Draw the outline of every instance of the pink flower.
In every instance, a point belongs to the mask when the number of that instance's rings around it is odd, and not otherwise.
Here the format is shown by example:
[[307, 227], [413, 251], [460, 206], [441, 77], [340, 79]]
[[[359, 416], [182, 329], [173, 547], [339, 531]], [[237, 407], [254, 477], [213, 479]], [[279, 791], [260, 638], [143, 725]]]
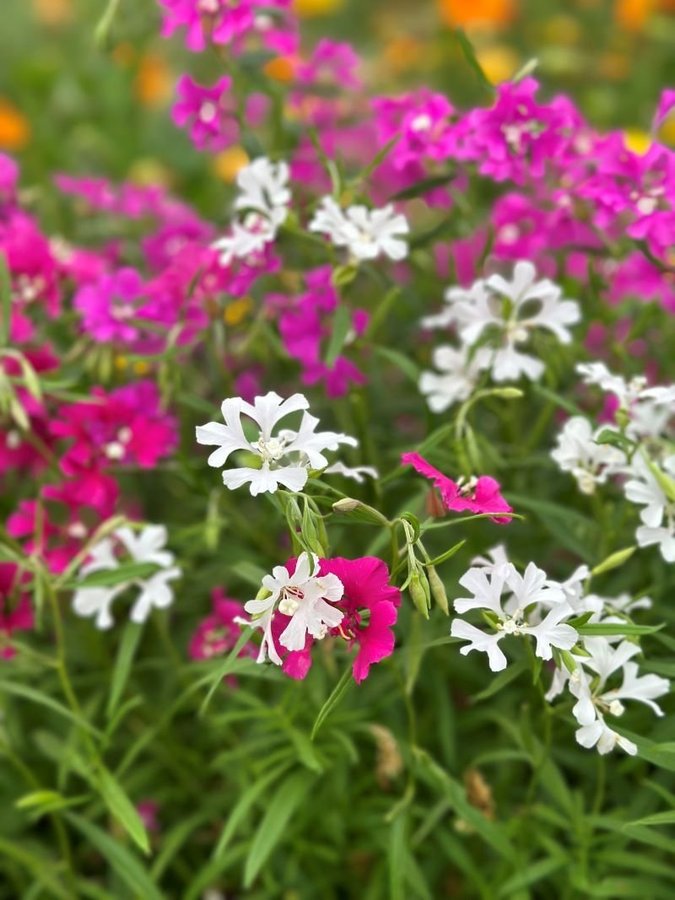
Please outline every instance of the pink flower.
[[[214, 588], [211, 595], [212, 601], [212, 613], [201, 621], [191, 639], [188, 652], [191, 659], [199, 661], [208, 659], [225, 654], [232, 650], [241, 636], [241, 625], [235, 620], [245, 615], [242, 604], [238, 601], [230, 599], [226, 596], [222, 588]], [[242, 648], [239, 655], [253, 657], [257, 656], [257, 650], [252, 643], [248, 642]]]
[[137, 803], [136, 808], [146, 830], [152, 833], [158, 833], [160, 828], [158, 818], [159, 804], [155, 801], [150, 799], [146, 799]]
[[[449, 478], [427, 462], [420, 454], [412, 452], [401, 455], [401, 462], [405, 465], [411, 465], [418, 472], [431, 480], [440, 493], [444, 504], [448, 510], [459, 511], [469, 511], [479, 514], [494, 514], [511, 512], [512, 508], [501, 495], [499, 482], [488, 476], [481, 476], [463, 486]], [[492, 520], [498, 524], [507, 524], [511, 519], [505, 516], [493, 515]]]
[[4, 254], [11, 275], [13, 299], [21, 310], [34, 305], [43, 307], [51, 317], [58, 315], [60, 308], [60, 292], [58, 282], [58, 268], [49, 243], [33, 219], [21, 211], [16, 210], [4, 222], [0, 222], [0, 253]]
[[137, 465], [141, 468], [153, 468], [161, 458], [170, 454], [177, 443], [177, 427], [174, 419], [161, 410], [158, 389], [152, 381], [143, 380], [114, 390], [108, 394], [101, 388], [92, 388], [92, 401], [80, 402], [60, 407], [57, 419], [51, 423], [51, 435], [71, 442], [60, 458], [61, 470], [68, 476], [82, 478], [88, 475], [96, 479], [102, 470], [116, 463]]
[[[351, 669], [355, 680], [359, 684], [368, 676], [371, 665], [381, 661], [393, 653], [395, 642], [393, 627], [396, 623], [401, 599], [400, 590], [389, 583], [389, 571], [384, 562], [374, 556], [353, 559], [337, 558], [320, 560], [319, 575], [333, 574], [339, 578], [344, 588], [343, 597], [334, 604], [344, 614], [340, 626], [329, 631], [330, 636], [345, 640], [349, 648], [357, 650]], [[312, 648], [315, 640], [308, 634], [303, 650], [286, 652], [278, 639], [290, 621], [289, 617], [276, 611], [272, 623], [272, 638], [283, 659], [283, 671], [292, 679], [303, 680], [312, 666]], [[296, 559], [291, 559], [285, 565], [291, 575], [295, 570]]]
[[177, 84], [178, 101], [172, 107], [172, 118], [177, 127], [187, 127], [192, 141], [198, 149], [219, 150], [236, 141], [240, 129], [234, 116], [235, 109], [232, 94], [232, 79], [228, 76], [223, 76], [211, 87], [202, 87], [188, 75], [182, 75]]
[[96, 341], [102, 343], [118, 342], [133, 343], [139, 335], [138, 326], [130, 321], [138, 318], [145, 301], [145, 286], [142, 278], [136, 270], [129, 268], [123, 268], [111, 274], [105, 274], [93, 284], [87, 284], [76, 293], [73, 302], [74, 307], [81, 314], [83, 328]]
[[659, 98], [652, 123], [652, 130], [656, 132], [665, 121], [675, 110], [675, 89], [671, 88], [665, 88], [662, 92]]
[[14, 205], [16, 198], [16, 190], [19, 174], [19, 168], [16, 162], [9, 156], [0, 152], [0, 207], [7, 205]]
[[0, 563], [0, 658], [9, 659], [16, 655], [16, 650], [11, 644], [11, 636], [15, 631], [30, 630], [34, 627], [34, 620], [30, 598], [23, 586], [30, 578], [27, 572], [21, 573], [18, 566], [13, 563]]

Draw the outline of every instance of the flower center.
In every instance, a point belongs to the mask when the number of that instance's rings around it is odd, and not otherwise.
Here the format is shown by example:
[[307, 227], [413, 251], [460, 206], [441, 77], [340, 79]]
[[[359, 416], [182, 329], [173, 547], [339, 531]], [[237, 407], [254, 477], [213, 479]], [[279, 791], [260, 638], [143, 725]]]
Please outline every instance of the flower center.
[[286, 442], [283, 438], [273, 437], [268, 440], [264, 439], [261, 434], [259, 440], [253, 445], [260, 453], [264, 462], [277, 462], [282, 458], [285, 452]]
[[218, 109], [215, 103], [211, 101], [205, 101], [200, 105], [199, 116], [200, 120], [205, 123], [210, 123], [217, 117]]
[[298, 587], [290, 585], [284, 588], [281, 599], [278, 606], [278, 610], [284, 615], [289, 616], [293, 616], [300, 606], [305, 597], [304, 592]]

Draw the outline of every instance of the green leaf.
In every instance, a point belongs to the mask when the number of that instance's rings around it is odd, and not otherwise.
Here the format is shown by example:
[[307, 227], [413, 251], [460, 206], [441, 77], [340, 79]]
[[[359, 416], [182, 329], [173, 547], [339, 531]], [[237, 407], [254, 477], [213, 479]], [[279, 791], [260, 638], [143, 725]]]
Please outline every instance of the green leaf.
[[150, 848], [147, 833], [139, 814], [122, 788], [111, 773], [103, 767], [99, 767], [95, 775], [90, 781], [99, 789], [102, 797], [114, 817], [130, 836], [137, 845], [145, 854], [149, 854]]
[[286, 779], [270, 801], [253, 841], [244, 866], [244, 888], [248, 891], [271, 854], [284, 836], [284, 830], [295, 812], [301, 805], [316, 779], [308, 772], [302, 771]]
[[110, 692], [106, 709], [106, 715], [109, 720], [113, 718], [125, 687], [140, 638], [143, 632], [143, 625], [129, 621], [125, 627], [118, 651], [111, 682]]
[[71, 721], [98, 738], [102, 738], [101, 732], [86, 720], [41, 691], [17, 681], [8, 681], [0, 680], [0, 690], [45, 707]]
[[351, 327], [352, 319], [351, 311], [347, 305], [343, 302], [337, 308], [333, 319], [330, 337], [324, 361], [327, 368], [332, 369], [343, 348], [346, 339]]
[[675, 809], [663, 812], [654, 814], [632, 822], [628, 823], [628, 827], [639, 826], [675, 825]]
[[404, 189], [394, 194], [390, 199], [394, 201], [413, 199], [423, 195], [434, 189], [445, 185], [455, 179], [457, 174], [455, 170], [423, 179]]
[[644, 626], [626, 622], [619, 622], [603, 624], [589, 623], [577, 627], [578, 633], [585, 636], [602, 635], [602, 636], [617, 635], [643, 635], [652, 634], [660, 630], [665, 627], [665, 623], [657, 626]]
[[289, 767], [287, 762], [258, 778], [243, 792], [232, 809], [211, 857], [216, 859], [224, 853], [235, 833], [249, 811], [257, 801], [280, 776]]
[[463, 547], [466, 542], [465, 538], [454, 545], [449, 549], [443, 553], [428, 562], [422, 564], [428, 567], [431, 566], [435, 567], [446, 561], [455, 555]]
[[316, 718], [311, 732], [310, 739], [314, 741], [319, 731], [330, 714], [339, 704], [353, 682], [353, 678], [351, 668], [347, 668], [343, 673], [340, 679], [327, 699], [322, 706]]
[[524, 889], [549, 876], [563, 867], [569, 865], [569, 859], [563, 856], [556, 858], [548, 858], [528, 863], [524, 871], [519, 872], [501, 884], [498, 897], [512, 898], [515, 892]]
[[73, 900], [73, 895], [63, 887], [54, 870], [53, 862], [43, 855], [38, 855], [29, 851], [26, 847], [25, 837], [15, 843], [0, 836], [0, 856], [5, 860], [12, 860], [31, 873], [35, 883], [40, 884], [54, 896], [66, 900]]
[[591, 575], [596, 576], [607, 572], [619, 567], [631, 557], [637, 549], [636, 545], [613, 552], [600, 563], [591, 570]]
[[256, 590], [260, 587], [263, 577], [267, 574], [266, 570], [246, 560], [243, 560], [233, 565], [228, 565], [228, 572], [236, 576], [248, 584], [254, 586]]
[[383, 357], [397, 368], [415, 384], [419, 383], [420, 371], [414, 362], [402, 353], [396, 350], [376, 344], [373, 348], [376, 354]]
[[486, 75], [479, 62], [473, 46], [461, 27], [454, 29], [454, 35], [458, 43], [467, 62], [476, 75], [478, 80], [484, 88], [490, 92], [490, 94], [494, 94], [495, 88]]
[[12, 301], [11, 292], [11, 279], [6, 257], [4, 252], [0, 252], [0, 347], [6, 346], [8, 342], [11, 317], [11, 305]]
[[105, 587], [118, 585], [128, 581], [149, 577], [159, 571], [160, 567], [153, 563], [143, 562], [121, 564], [118, 568], [93, 572], [83, 578], [71, 581], [63, 585], [64, 589], [71, 589], [93, 587]]
[[72, 826], [80, 832], [89, 844], [96, 848], [107, 861], [117, 875], [129, 888], [133, 897], [145, 900], [166, 900], [165, 896], [155, 884], [147, 870], [135, 855], [118, 840], [114, 838], [97, 826], [75, 813], [67, 812], [65, 816]]
[[491, 697], [517, 678], [528, 669], [528, 663], [526, 659], [522, 659], [517, 662], [509, 666], [493, 678], [485, 689], [473, 697], [474, 702], [482, 701]]
[[389, 897], [393, 900], [407, 900], [405, 876], [407, 857], [409, 852], [407, 838], [407, 816], [403, 813], [395, 818], [390, 827], [390, 834], [388, 858], [389, 868]]
[[236, 665], [239, 653], [250, 638], [253, 632], [252, 627], [244, 627], [240, 636], [235, 645], [225, 659], [219, 666], [210, 686], [209, 690], [200, 708], [199, 715], [203, 716], [215, 692], [221, 684], [223, 679], [232, 672]]

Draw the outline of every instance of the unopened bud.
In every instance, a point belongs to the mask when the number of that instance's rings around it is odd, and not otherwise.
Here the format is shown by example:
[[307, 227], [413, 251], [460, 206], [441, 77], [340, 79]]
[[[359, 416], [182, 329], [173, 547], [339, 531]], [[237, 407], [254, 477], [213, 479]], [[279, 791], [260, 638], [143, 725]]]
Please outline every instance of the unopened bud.
[[449, 615], [449, 604], [445, 588], [441, 579], [436, 570], [433, 566], [426, 566], [426, 574], [428, 579], [431, 595], [436, 603], [441, 609], [446, 616]]
[[409, 593], [417, 610], [427, 619], [429, 618], [430, 594], [429, 581], [423, 572], [416, 570], [412, 575], [408, 587]]
[[389, 522], [387, 518], [376, 509], [353, 498], [344, 498], [332, 504], [332, 509], [336, 513], [348, 516], [356, 520], [369, 524], [381, 526], [388, 526]]

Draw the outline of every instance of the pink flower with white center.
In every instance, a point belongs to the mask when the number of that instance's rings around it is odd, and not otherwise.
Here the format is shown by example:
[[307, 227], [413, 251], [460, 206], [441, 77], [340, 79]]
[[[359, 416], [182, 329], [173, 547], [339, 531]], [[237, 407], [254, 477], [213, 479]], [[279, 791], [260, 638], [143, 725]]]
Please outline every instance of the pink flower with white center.
[[21, 571], [15, 563], [0, 562], [0, 659], [10, 659], [16, 655], [16, 650], [11, 643], [13, 632], [31, 630], [34, 626], [34, 618], [30, 598], [25, 586], [30, 579], [29, 573]]
[[397, 138], [388, 157], [396, 169], [404, 169], [414, 164], [428, 161], [439, 162], [449, 158], [454, 154], [455, 142], [452, 119], [456, 110], [445, 96], [422, 88], [415, 92], [394, 98], [378, 98], [373, 101], [379, 135], [383, 145]]
[[[352, 559], [338, 558], [318, 560], [318, 573], [321, 579], [334, 578], [342, 587], [341, 597], [333, 603], [341, 618], [338, 624], [321, 635], [346, 641], [348, 648], [356, 651], [352, 667], [353, 679], [359, 684], [367, 677], [372, 665], [382, 661], [393, 653], [395, 644], [393, 627], [396, 623], [401, 599], [400, 590], [389, 583], [389, 572], [384, 562], [374, 556]], [[312, 665], [312, 648], [315, 640], [322, 639], [307, 633], [303, 647], [289, 652], [279, 640], [289, 625], [289, 616], [285, 614], [279, 604], [268, 626], [268, 639], [275, 647], [284, 672], [293, 679], [304, 679]], [[294, 574], [299, 560], [289, 560], [284, 570]]]
[[449, 511], [468, 511], [478, 514], [491, 514], [492, 520], [498, 524], [509, 524], [510, 517], [498, 514], [512, 512], [512, 508], [502, 496], [499, 482], [488, 476], [481, 476], [464, 483], [452, 480], [430, 464], [417, 452], [408, 452], [401, 455], [401, 462], [405, 465], [410, 465], [423, 476], [431, 480], [440, 493], [444, 504]]
[[[190, 641], [188, 653], [191, 659], [198, 661], [208, 659], [226, 654], [234, 648], [242, 633], [241, 621], [244, 610], [242, 602], [228, 598], [222, 588], [214, 588], [211, 593], [212, 607], [211, 613], [200, 621]], [[257, 649], [248, 641], [242, 648], [239, 656], [257, 656]]]
[[71, 442], [60, 458], [61, 469], [68, 476], [81, 477], [92, 471], [98, 472], [118, 463], [136, 465], [142, 468], [153, 468], [159, 460], [173, 451], [177, 441], [176, 421], [161, 409], [159, 392], [154, 382], [142, 380], [107, 393], [101, 388], [92, 388], [92, 400], [61, 406], [58, 412], [58, 419], [52, 422], [50, 430], [53, 437]]
[[233, 53], [238, 54], [244, 50], [248, 42], [253, 41], [275, 52], [285, 54], [294, 52], [297, 47], [297, 24], [292, 12], [292, 0], [158, 0], [165, 11], [161, 35], [169, 38], [177, 29], [186, 29], [185, 44], [193, 52], [202, 52], [209, 42], [219, 45], [228, 46]]
[[76, 294], [73, 301], [74, 308], [82, 315], [82, 327], [96, 342], [103, 343], [117, 342], [124, 343], [133, 343], [139, 336], [138, 324], [132, 321], [138, 319], [140, 312], [146, 301], [144, 283], [139, 273], [132, 268], [123, 268], [111, 274], [105, 274], [94, 283], [85, 285]]
[[186, 128], [192, 141], [198, 149], [214, 151], [222, 149], [237, 140], [239, 132], [232, 95], [232, 79], [228, 76], [223, 76], [211, 87], [206, 87], [197, 83], [188, 75], [182, 75], [178, 82], [176, 90], [178, 99], [172, 109], [172, 118], [177, 127]]
[[60, 314], [60, 287], [58, 281], [58, 266], [49, 242], [33, 219], [20, 210], [11, 212], [7, 219], [0, 222], [0, 253], [4, 254], [11, 277], [13, 301], [20, 310], [27, 310], [35, 306], [43, 308], [51, 318]]

